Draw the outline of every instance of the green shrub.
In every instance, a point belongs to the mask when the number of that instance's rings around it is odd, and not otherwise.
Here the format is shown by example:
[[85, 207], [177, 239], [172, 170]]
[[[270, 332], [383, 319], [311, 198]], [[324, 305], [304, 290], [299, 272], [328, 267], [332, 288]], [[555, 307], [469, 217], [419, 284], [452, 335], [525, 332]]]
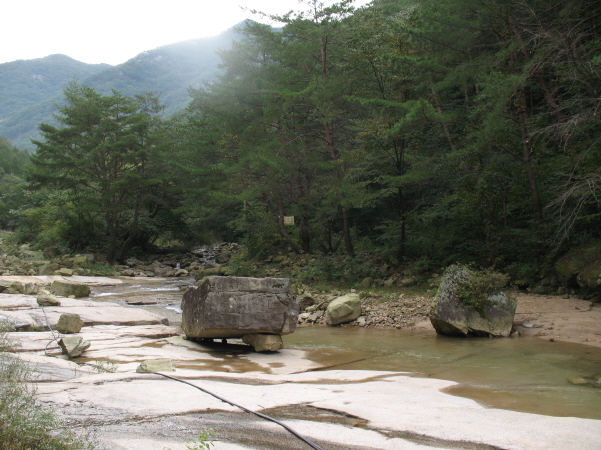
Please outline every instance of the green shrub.
[[65, 428], [52, 409], [44, 407], [35, 401], [35, 389], [25, 381], [31, 377], [30, 369], [24, 362], [14, 355], [8, 352], [15, 345], [7, 337], [7, 332], [12, 331], [12, 327], [7, 322], [0, 322], [0, 352], [0, 382], [0, 442], [3, 450], [93, 450], [93, 444], [89, 438], [81, 438]]
[[443, 279], [451, 276], [455, 277], [456, 289], [456, 294], [461, 302], [467, 307], [474, 310], [484, 317], [484, 310], [489, 304], [489, 296], [507, 285], [508, 281], [508, 276], [488, 269], [480, 271], [468, 266], [461, 266], [453, 265], [446, 269]]

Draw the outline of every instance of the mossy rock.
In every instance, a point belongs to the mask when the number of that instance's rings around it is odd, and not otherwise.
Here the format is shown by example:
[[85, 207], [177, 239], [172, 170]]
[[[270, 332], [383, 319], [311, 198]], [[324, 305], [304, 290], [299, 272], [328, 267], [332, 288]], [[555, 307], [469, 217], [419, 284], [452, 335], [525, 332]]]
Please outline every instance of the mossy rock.
[[578, 275], [577, 280], [579, 286], [587, 291], [592, 292], [601, 290], [601, 258], [587, 265]]
[[449, 266], [443, 277], [438, 292], [433, 302], [429, 316], [431, 322], [437, 333], [441, 334], [459, 336], [509, 336], [512, 329], [517, 301], [498, 289], [498, 285], [503, 283], [506, 279], [503, 275], [490, 272], [479, 272], [460, 266]]
[[[596, 275], [595, 268], [599, 269], [601, 266], [601, 241], [593, 241], [584, 245], [571, 249], [563, 256], [556, 261], [555, 267], [561, 281], [564, 286], [579, 287], [587, 287], [589, 283]], [[582, 283], [580, 285], [579, 274], [586, 271], [582, 278]]]

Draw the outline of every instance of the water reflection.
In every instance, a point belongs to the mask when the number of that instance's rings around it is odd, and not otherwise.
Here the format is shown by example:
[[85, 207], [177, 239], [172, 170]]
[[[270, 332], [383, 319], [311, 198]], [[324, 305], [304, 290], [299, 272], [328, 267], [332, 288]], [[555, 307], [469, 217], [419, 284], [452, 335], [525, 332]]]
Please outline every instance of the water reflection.
[[[571, 416], [601, 419], [601, 390], [588, 386], [574, 386], [566, 380], [570, 377], [601, 372], [601, 350], [593, 347], [559, 342], [550, 342], [536, 338], [499, 339], [477, 338], [460, 339], [440, 336], [428, 331], [386, 330], [377, 329], [312, 327], [298, 329], [295, 333], [285, 338], [286, 346], [312, 350], [312, 358], [320, 359], [320, 353], [326, 353], [331, 369], [356, 370], [381, 370], [417, 373], [423, 376], [456, 381], [461, 385], [449, 389], [449, 393], [475, 399], [491, 406], [528, 412], [559, 416]], [[356, 362], [337, 364], [336, 359], [337, 350], [341, 354], [347, 352], [360, 352]]]

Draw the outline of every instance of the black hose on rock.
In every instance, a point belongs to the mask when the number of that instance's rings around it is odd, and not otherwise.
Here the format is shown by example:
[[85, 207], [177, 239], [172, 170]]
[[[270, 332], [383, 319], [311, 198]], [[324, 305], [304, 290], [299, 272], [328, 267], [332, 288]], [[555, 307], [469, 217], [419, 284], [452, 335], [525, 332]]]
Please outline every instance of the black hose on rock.
[[178, 378], [157, 372], [151, 372], [154, 374], [162, 376], [166, 378], [186, 384], [214, 397], [223, 402], [266, 420], [270, 421], [284, 428], [293, 435], [307, 444], [316, 450], [323, 450], [323, 449], [285, 424], [267, 415], [250, 410], [242, 406], [229, 401], [203, 388]]

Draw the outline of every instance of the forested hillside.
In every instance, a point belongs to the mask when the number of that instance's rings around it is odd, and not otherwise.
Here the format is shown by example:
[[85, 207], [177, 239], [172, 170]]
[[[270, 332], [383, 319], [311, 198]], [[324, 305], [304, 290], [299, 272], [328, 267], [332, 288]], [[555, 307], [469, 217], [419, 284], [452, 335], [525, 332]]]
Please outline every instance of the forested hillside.
[[[66, 248], [105, 248], [115, 260], [169, 238], [189, 243], [218, 238], [244, 242], [248, 258], [262, 259], [281, 252], [347, 256], [345, 266], [324, 268], [343, 278], [361, 264], [363, 252], [375, 253], [395, 267], [409, 262], [422, 271], [460, 261], [502, 270], [515, 278], [531, 279], [549, 273], [556, 258], [569, 247], [600, 238], [601, 96], [601, 4], [582, 0], [444, 0], [378, 0], [369, 8], [355, 10], [348, 0], [326, 7], [310, 1], [310, 8], [277, 18], [282, 29], [249, 22], [232, 48], [220, 53], [223, 73], [208, 86], [192, 86], [190, 105], [184, 113], [167, 121], [158, 114], [163, 97], [132, 96], [130, 92], [107, 94], [78, 83], [65, 90], [66, 104], [59, 112], [61, 127], [43, 125], [29, 176], [31, 199], [18, 209], [21, 236], [44, 242], [59, 242]], [[99, 160], [123, 169], [107, 188]], [[94, 110], [94, 121], [82, 120], [83, 104]], [[158, 55], [130, 63], [150, 68]], [[294, 226], [284, 222], [293, 215]], [[145, 68], [137, 73], [158, 73]]]
[[192, 40], [168, 45], [142, 53], [123, 64], [113, 67], [106, 64], [92, 65], [79, 62], [63, 55], [54, 55], [34, 60], [20, 60], [0, 65], [0, 133], [21, 148], [35, 150], [30, 138], [38, 138], [37, 128], [40, 122], [51, 122], [56, 103], [60, 103], [63, 97], [62, 92], [69, 81], [76, 80], [109, 95], [114, 88], [126, 95], [133, 95], [145, 92], [156, 92], [161, 94], [161, 100], [166, 106], [165, 114], [170, 115], [184, 109], [189, 101], [188, 88], [201, 86], [203, 82], [214, 78], [219, 60], [216, 52], [221, 48], [229, 48], [236, 34], [232, 29], [215, 37]]

